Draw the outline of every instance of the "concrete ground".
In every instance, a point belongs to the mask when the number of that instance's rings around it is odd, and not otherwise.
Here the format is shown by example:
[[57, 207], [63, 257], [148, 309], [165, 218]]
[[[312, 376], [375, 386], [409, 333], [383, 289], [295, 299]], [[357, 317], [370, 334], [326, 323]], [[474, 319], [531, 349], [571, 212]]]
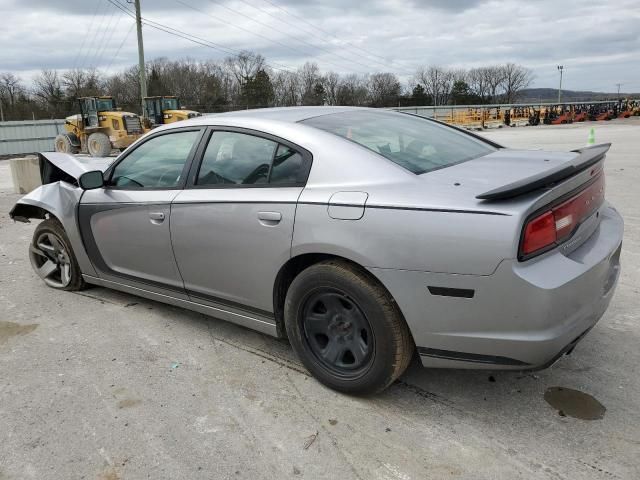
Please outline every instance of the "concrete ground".
[[[415, 361], [406, 374], [383, 394], [370, 398], [352, 398], [324, 388], [306, 373], [286, 343], [224, 322], [132, 296], [98, 288], [78, 293], [62, 293], [46, 288], [31, 270], [26, 251], [35, 225], [10, 222], [8, 211], [19, 196], [11, 193], [7, 161], [0, 165], [0, 479], [281, 479], [285, 478], [370, 479], [640, 479], [640, 348], [640, 269], [640, 119], [568, 126], [507, 128], [485, 133], [489, 137], [507, 146], [570, 149], [586, 144], [589, 127], [595, 126], [597, 142], [614, 142], [607, 161], [607, 195], [626, 219], [622, 277], [610, 310], [573, 353], [548, 370], [534, 373], [445, 370], [424, 370]], [[543, 397], [549, 387], [567, 387], [591, 395], [606, 408], [603, 418], [591, 421], [572, 417], [572, 409], [589, 406], [581, 403], [553, 408]]]

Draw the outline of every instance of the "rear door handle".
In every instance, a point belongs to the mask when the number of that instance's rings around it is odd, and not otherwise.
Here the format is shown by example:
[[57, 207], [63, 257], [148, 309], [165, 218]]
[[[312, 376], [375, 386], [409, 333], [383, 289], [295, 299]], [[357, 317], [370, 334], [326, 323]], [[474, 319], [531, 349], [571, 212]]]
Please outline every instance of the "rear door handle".
[[270, 211], [262, 211], [258, 213], [258, 218], [262, 224], [270, 226], [278, 224], [282, 220], [282, 215], [280, 212]]
[[149, 212], [149, 217], [152, 223], [157, 224], [161, 223], [163, 222], [165, 218], [165, 214], [162, 212]]

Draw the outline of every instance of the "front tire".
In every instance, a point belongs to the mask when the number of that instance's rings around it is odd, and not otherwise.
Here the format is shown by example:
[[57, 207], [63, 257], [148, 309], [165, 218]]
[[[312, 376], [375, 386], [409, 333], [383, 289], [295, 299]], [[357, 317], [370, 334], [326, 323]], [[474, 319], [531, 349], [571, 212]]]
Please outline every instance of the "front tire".
[[56, 219], [46, 219], [36, 227], [29, 250], [30, 261], [35, 271], [49, 287], [66, 291], [74, 291], [83, 289], [86, 285], [82, 277], [80, 268], [67, 236], [61, 224]]
[[408, 328], [397, 306], [383, 287], [370, 277], [365, 271], [346, 262], [338, 260], [329, 260], [314, 265], [301, 272], [293, 281], [286, 295], [284, 311], [286, 329], [292, 347], [306, 368], [322, 383], [333, 389], [350, 394], [369, 394], [382, 391], [400, 376], [410, 363], [414, 350], [414, 344]]
[[74, 146], [69, 135], [70, 134], [60, 134], [56, 136], [54, 141], [55, 151], [58, 152], [72, 154], [78, 153], [78, 148]]
[[87, 143], [87, 147], [89, 154], [93, 157], [106, 157], [110, 155], [112, 148], [111, 143], [108, 136], [104, 133], [100, 132], [93, 132], [88, 138]]

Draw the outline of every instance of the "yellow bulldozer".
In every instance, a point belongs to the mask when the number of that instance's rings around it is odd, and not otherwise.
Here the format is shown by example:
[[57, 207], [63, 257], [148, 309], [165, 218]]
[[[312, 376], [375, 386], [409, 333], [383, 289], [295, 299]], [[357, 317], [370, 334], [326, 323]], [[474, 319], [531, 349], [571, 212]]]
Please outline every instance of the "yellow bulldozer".
[[80, 113], [66, 118], [64, 127], [66, 132], [55, 137], [55, 148], [56, 152], [73, 153], [87, 153], [95, 157], [104, 157], [109, 155], [113, 149], [123, 150], [145, 133], [139, 116], [133, 113], [120, 111], [116, 106], [114, 99], [107, 96], [79, 97]]
[[178, 97], [172, 96], [153, 96], [144, 98], [144, 106], [145, 110], [144, 115], [146, 123], [145, 128], [152, 128], [160, 125], [167, 124], [195, 117], [202, 116], [199, 112], [180, 108], [180, 103]]

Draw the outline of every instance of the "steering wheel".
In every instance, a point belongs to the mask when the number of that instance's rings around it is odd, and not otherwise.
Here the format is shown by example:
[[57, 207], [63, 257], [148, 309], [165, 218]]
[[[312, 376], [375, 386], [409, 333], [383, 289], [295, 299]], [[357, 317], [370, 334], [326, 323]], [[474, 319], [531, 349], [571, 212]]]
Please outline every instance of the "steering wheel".
[[130, 182], [139, 187], [144, 188], [144, 185], [137, 181], [129, 177], [125, 176], [121, 175], [123, 176], [118, 177], [117, 182], [116, 180], [116, 185], [118, 185], [121, 179], [125, 179]]
[[244, 184], [254, 184], [261, 177], [267, 177], [269, 169], [269, 164], [264, 163], [258, 166], [248, 175], [245, 178], [242, 182]]
[[[160, 177], [157, 182], [156, 186], [160, 187], [164, 186], [163, 181], [168, 174], [171, 173], [174, 167], [172, 166], [169, 166], [165, 167], [165, 171], [166, 170]], [[178, 176], [175, 181], [172, 182], [172, 185], [176, 183], [176, 181], [180, 178], [181, 170], [178, 174]]]

